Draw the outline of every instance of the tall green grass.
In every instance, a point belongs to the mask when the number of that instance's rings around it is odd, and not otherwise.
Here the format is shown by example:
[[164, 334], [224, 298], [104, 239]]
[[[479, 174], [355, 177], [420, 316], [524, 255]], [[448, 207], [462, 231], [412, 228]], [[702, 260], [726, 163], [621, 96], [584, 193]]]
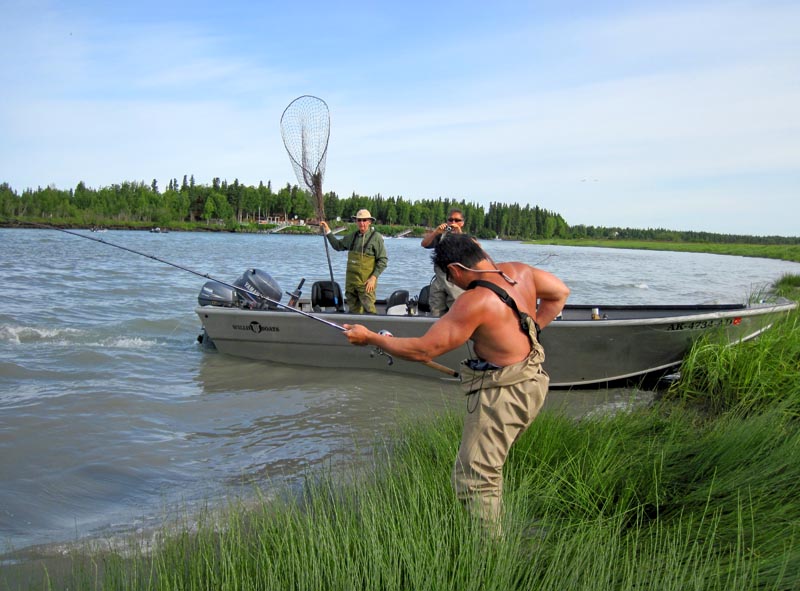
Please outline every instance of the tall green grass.
[[797, 300], [800, 300], [800, 275], [785, 274], [777, 281], [774, 287], [775, 293], [780, 296]]
[[[680, 370], [681, 378], [667, 393], [667, 397], [697, 403], [713, 414], [725, 412], [750, 413], [760, 412], [770, 407], [779, 407], [796, 417], [800, 417], [800, 307], [788, 314], [784, 320], [775, 324], [757, 339], [731, 346], [717, 342], [712, 338], [696, 343], [685, 359]], [[800, 276], [786, 275], [776, 285], [777, 293], [796, 298], [800, 290]]]
[[796, 589], [800, 584], [800, 511], [796, 500], [799, 466], [800, 430], [785, 413], [771, 411], [747, 419], [731, 414], [710, 422], [689, 409], [657, 408], [578, 422], [545, 412], [515, 447], [507, 465], [507, 520], [503, 539], [489, 538], [461, 509], [450, 492], [448, 474], [457, 447], [459, 418], [451, 414], [422, 425], [408, 426], [378, 449], [374, 466], [357, 469], [346, 475], [310, 477], [302, 493], [247, 506], [231, 505], [225, 513], [210, 513], [176, 531], [167, 531], [150, 554], [134, 543], [128, 552], [117, 550], [75, 557], [73, 572], [58, 582], [44, 577], [29, 588], [43, 589], [464, 589], [621, 590], [646, 589]]
[[402, 425], [375, 446], [371, 462], [342, 471], [309, 474], [302, 489], [190, 517], [178, 527], [165, 528], [154, 544], [131, 538], [129, 547], [102, 550], [101, 546], [73, 555], [68, 572], [57, 576], [42, 569], [33, 580], [13, 588], [141, 590], [364, 589], [673, 590], [800, 590], [800, 461], [800, 395], [798, 313], [793, 313], [759, 339], [734, 348], [704, 342], [683, 366], [681, 382], [650, 408], [577, 420], [545, 411], [513, 448], [506, 466], [506, 519], [503, 538], [489, 537], [461, 508], [450, 489], [449, 476], [460, 436], [461, 415], [448, 414]]

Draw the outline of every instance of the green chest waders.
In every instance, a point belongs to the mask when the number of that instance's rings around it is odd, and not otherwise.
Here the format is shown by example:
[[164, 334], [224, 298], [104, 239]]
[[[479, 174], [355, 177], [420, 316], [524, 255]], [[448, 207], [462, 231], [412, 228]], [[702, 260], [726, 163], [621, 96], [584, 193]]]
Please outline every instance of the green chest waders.
[[353, 250], [348, 253], [345, 294], [350, 313], [376, 313], [375, 303], [376, 297], [376, 290], [367, 294], [365, 284], [371, 275], [375, 267], [375, 257]]

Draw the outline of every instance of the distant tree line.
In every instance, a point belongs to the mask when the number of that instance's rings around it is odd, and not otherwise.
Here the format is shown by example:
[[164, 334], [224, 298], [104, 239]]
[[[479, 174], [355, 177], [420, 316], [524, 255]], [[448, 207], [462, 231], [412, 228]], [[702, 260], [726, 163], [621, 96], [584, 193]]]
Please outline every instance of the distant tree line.
[[[181, 183], [173, 178], [163, 192], [156, 183], [126, 182], [96, 189], [89, 188], [82, 181], [73, 189], [64, 190], [51, 186], [17, 194], [7, 183], [0, 184], [0, 211], [5, 218], [74, 220], [86, 224], [145, 222], [160, 226], [183, 222], [200, 222], [221, 224], [230, 229], [265, 219], [314, 220], [315, 214], [309, 194], [290, 183], [275, 192], [270, 182], [250, 186], [239, 183], [238, 179], [231, 183], [215, 177], [210, 185], [197, 184], [193, 176], [184, 176]], [[402, 197], [362, 196], [354, 193], [349, 197], [341, 198], [334, 192], [325, 193], [325, 212], [328, 219], [349, 220], [360, 208], [368, 208], [380, 225], [433, 227], [443, 222], [450, 208], [457, 207], [464, 211], [467, 232], [483, 238], [503, 237], [520, 239], [565, 238], [569, 236], [569, 227], [560, 215], [537, 207], [492, 203], [486, 211], [482, 205], [447, 199], [429, 199], [411, 202]]]
[[604, 239], [613, 240], [637, 240], [646, 241], [733, 244], [739, 243], [746, 244], [800, 244], [800, 237], [766, 236], [759, 236], [689, 231], [678, 231], [659, 228], [638, 229], [614, 227], [600, 227], [579, 225], [569, 227], [569, 234], [571, 238], [578, 239], [582, 238], [600, 240]]
[[[193, 175], [185, 175], [182, 180], [172, 179], [162, 192], [156, 182], [126, 182], [96, 189], [88, 187], [82, 181], [73, 189], [59, 189], [52, 186], [26, 190], [19, 194], [6, 183], [0, 184], [0, 213], [5, 219], [30, 220], [55, 219], [85, 226], [117, 224], [143, 223], [166, 227], [187, 222], [236, 230], [243, 224], [253, 224], [264, 219], [302, 220], [313, 221], [315, 214], [309, 194], [297, 186], [288, 184], [275, 192], [270, 182], [250, 186], [214, 178], [209, 186], [196, 183]], [[327, 220], [349, 220], [360, 208], [368, 208], [381, 225], [432, 227], [442, 223], [451, 207], [461, 208], [465, 215], [467, 232], [484, 239], [499, 237], [514, 239], [618, 239], [722, 243], [799, 244], [800, 238], [762, 237], [653, 229], [610, 228], [580, 225], [569, 226], [560, 214], [536, 206], [491, 202], [487, 210], [479, 204], [443, 198], [408, 201], [402, 197], [364, 196], [354, 194], [342, 199], [333, 191], [324, 194]]]

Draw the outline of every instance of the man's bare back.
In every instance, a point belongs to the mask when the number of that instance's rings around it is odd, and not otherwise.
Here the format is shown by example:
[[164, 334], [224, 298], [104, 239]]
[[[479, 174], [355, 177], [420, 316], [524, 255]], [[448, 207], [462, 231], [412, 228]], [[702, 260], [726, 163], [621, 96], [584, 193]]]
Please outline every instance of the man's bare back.
[[[475, 327], [470, 337], [474, 345], [474, 352], [479, 358], [499, 366], [506, 366], [522, 360], [530, 353], [531, 343], [528, 333], [523, 331], [518, 315], [492, 291], [481, 286], [464, 292], [447, 315], [452, 322]], [[507, 292], [516, 303], [519, 311], [525, 313], [542, 326], [537, 316], [536, 303], [539, 297], [550, 299], [559, 295], [560, 289], [555, 292], [549, 281], [550, 275], [526, 264], [518, 262], [499, 263], [496, 267], [517, 283], [512, 285], [499, 274], [484, 274], [480, 279], [494, 284]], [[553, 318], [545, 318], [547, 324]], [[537, 288], [544, 293], [541, 297]]]

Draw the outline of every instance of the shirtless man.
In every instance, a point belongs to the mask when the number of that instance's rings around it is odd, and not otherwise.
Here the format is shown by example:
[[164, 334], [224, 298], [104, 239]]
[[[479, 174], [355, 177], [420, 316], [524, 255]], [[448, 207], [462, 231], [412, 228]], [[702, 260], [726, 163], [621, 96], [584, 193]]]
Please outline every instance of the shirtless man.
[[538, 340], [538, 332], [556, 318], [564, 306], [570, 289], [552, 274], [520, 262], [509, 262], [496, 265], [471, 237], [461, 233], [439, 242], [432, 257], [435, 265], [446, 273], [450, 280], [465, 291], [446, 314], [436, 321], [422, 337], [397, 338], [372, 332], [362, 325], [344, 325], [345, 335], [352, 344], [376, 346], [391, 354], [413, 361], [427, 362], [472, 340], [476, 358], [462, 361], [461, 386], [470, 399], [461, 442], [452, 475], [452, 482], [457, 497], [495, 535], [501, 533], [503, 466], [511, 446], [530, 425], [542, 406], [549, 384], [549, 377], [542, 368], [544, 351]]

